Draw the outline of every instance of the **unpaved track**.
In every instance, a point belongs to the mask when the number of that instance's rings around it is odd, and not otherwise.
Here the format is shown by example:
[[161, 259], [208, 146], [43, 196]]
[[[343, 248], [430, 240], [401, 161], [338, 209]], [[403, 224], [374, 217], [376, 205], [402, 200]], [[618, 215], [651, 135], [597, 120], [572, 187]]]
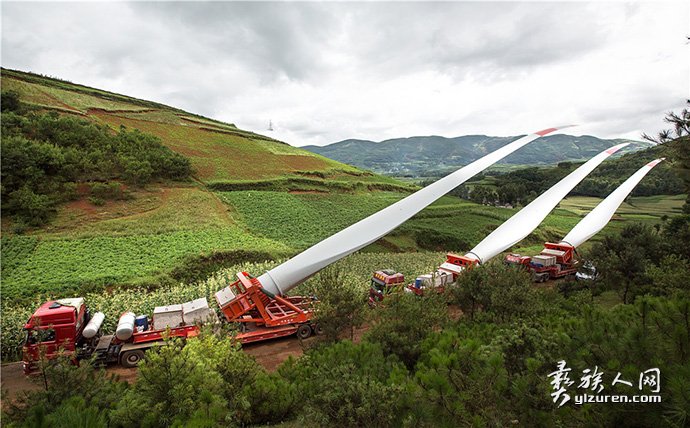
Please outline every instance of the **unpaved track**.
[[[274, 371], [280, 364], [291, 356], [297, 358], [303, 354], [303, 345], [305, 348], [315, 339], [311, 338], [302, 342], [293, 336], [244, 346], [244, 351], [255, 357], [258, 363], [269, 371]], [[23, 391], [39, 390], [43, 387], [37, 377], [29, 378], [24, 375], [21, 362], [2, 364], [0, 373], [2, 394], [2, 401], [14, 398]], [[130, 369], [117, 366], [111, 366], [107, 368], [108, 373], [117, 375], [120, 380], [132, 383], [137, 379], [137, 369]]]
[[[301, 356], [305, 350], [316, 343], [316, 338], [312, 337], [302, 341], [293, 336], [242, 346], [244, 351], [255, 358], [257, 362], [270, 372], [276, 371], [277, 367], [291, 356], [297, 358]], [[21, 362], [14, 362], [1, 365], [0, 371], [2, 395], [2, 405], [5, 406], [5, 400], [14, 398], [23, 391], [40, 390], [42, 386], [37, 378], [30, 379], [24, 375]], [[117, 375], [120, 380], [132, 383], [137, 379], [137, 369], [130, 369], [119, 366], [109, 366], [107, 369], [108, 373]], [[360, 342], [362, 335], [370, 328], [366, 325], [354, 330], [353, 338], [355, 342]], [[349, 331], [340, 336], [345, 339], [350, 339]]]

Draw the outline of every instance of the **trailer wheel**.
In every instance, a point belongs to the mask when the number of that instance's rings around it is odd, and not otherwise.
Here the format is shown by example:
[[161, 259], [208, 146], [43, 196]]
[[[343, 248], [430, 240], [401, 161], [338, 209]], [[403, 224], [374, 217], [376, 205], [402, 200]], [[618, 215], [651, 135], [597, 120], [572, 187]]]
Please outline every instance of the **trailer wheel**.
[[313, 326], [314, 333], [317, 335], [322, 335], [324, 332], [323, 327], [319, 324], [317, 324]]
[[134, 350], [130, 351], [124, 352], [121, 358], [121, 366], [128, 368], [132, 368], [137, 367], [139, 363], [143, 360], [145, 355], [143, 350]]
[[303, 324], [298, 327], [296, 334], [299, 339], [305, 339], [311, 336], [312, 332], [312, 331], [311, 327], [307, 324]]

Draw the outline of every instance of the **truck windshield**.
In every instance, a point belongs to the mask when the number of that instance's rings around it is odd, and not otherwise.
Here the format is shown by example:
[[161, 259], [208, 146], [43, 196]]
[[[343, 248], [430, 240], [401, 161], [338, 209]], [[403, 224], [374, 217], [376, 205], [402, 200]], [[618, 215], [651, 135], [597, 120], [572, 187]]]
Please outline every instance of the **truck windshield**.
[[39, 343], [51, 342], [55, 340], [55, 329], [42, 329], [38, 330], [34, 329], [30, 329], [26, 331], [25, 344], [30, 345], [34, 344]]
[[381, 293], [384, 291], [384, 285], [381, 284], [373, 280], [372, 279], [371, 284], [372, 288]]

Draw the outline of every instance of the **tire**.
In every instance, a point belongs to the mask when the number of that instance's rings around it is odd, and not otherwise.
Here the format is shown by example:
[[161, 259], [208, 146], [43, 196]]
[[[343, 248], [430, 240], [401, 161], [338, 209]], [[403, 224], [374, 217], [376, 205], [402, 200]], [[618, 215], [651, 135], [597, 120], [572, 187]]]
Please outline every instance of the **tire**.
[[132, 368], [137, 367], [140, 362], [144, 359], [145, 354], [143, 350], [135, 350], [131, 351], [127, 351], [122, 354], [121, 359], [121, 366], [128, 368]]
[[312, 332], [312, 331], [311, 327], [307, 324], [303, 324], [298, 327], [296, 334], [299, 339], [306, 339], [311, 336]]
[[323, 333], [323, 327], [317, 324], [313, 326], [313, 330], [316, 335], [322, 335]]

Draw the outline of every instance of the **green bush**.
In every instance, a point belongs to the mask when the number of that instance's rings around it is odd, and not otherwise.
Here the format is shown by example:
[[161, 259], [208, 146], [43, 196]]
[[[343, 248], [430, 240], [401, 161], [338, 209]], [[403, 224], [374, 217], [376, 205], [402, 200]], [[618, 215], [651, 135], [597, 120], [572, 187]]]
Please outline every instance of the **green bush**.
[[105, 200], [101, 198], [93, 196], [92, 196], [90, 197], [89, 198], [89, 202], [96, 206], [101, 206], [105, 205]]
[[95, 183], [91, 185], [91, 195], [96, 198], [105, 199], [122, 199], [123, 195], [122, 188], [120, 184], [115, 182], [109, 183]]

